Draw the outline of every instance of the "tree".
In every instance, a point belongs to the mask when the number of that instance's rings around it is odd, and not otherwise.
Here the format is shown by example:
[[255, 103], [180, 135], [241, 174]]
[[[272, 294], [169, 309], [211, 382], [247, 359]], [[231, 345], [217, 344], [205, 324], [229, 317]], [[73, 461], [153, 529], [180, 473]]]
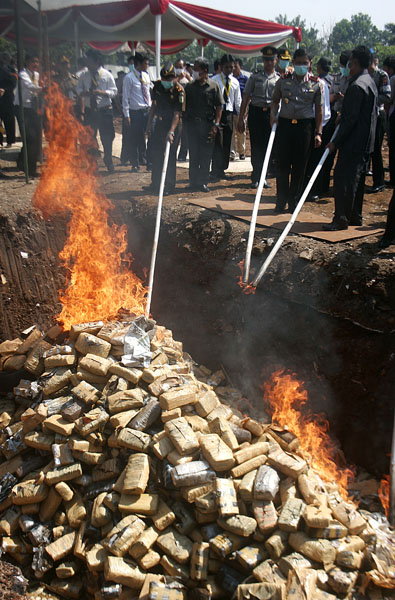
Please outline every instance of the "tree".
[[380, 42], [382, 36], [381, 33], [373, 23], [370, 16], [362, 13], [355, 14], [357, 15], [352, 15], [350, 20], [343, 19], [335, 24], [328, 40], [330, 50], [337, 56], [345, 49], [350, 49], [360, 45], [364, 45], [370, 48], [374, 48], [376, 44]]
[[292, 19], [289, 19], [286, 14], [282, 15], [280, 14], [275, 19], [276, 22], [284, 25], [296, 27], [300, 27], [302, 31], [302, 42], [301, 44], [311, 56], [318, 58], [325, 52], [325, 44], [323, 38], [319, 36], [319, 31], [315, 24], [307, 26], [305, 19], [302, 19], [300, 15]]
[[389, 46], [394, 46], [395, 44], [395, 23], [389, 23], [385, 24], [384, 29], [382, 33], [382, 43]]

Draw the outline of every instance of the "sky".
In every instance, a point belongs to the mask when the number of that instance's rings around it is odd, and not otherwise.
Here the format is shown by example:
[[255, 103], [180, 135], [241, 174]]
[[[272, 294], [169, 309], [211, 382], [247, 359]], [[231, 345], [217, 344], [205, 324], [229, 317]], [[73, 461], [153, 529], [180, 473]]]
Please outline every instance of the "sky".
[[286, 14], [289, 19], [293, 18], [300, 14], [302, 18], [306, 20], [307, 25], [316, 26], [321, 33], [326, 33], [338, 21], [344, 18], [350, 19], [351, 15], [361, 12], [370, 15], [373, 22], [379, 29], [383, 29], [386, 22], [395, 22], [395, 5], [394, 0], [313, 0], [281, 0], [281, 2], [267, 2], [261, 0], [217, 0], [213, 2], [208, 0], [184, 0], [192, 4], [209, 7], [229, 12], [236, 13], [267, 20], [273, 20], [280, 14]]

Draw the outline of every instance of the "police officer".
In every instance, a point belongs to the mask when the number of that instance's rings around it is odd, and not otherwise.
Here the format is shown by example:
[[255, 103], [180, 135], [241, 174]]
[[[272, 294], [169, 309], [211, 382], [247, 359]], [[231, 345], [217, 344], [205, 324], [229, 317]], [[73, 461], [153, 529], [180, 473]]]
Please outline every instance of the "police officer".
[[76, 76], [70, 73], [70, 61], [66, 56], [62, 56], [59, 62], [58, 69], [58, 73], [53, 77], [54, 82], [58, 84], [61, 90], [66, 97], [74, 101], [76, 98], [76, 86], [78, 81]]
[[277, 164], [277, 195], [276, 212], [285, 212], [287, 203], [289, 211], [293, 212], [302, 192], [305, 173], [311, 150], [313, 138], [315, 148], [320, 147], [322, 135], [323, 107], [324, 98], [322, 85], [316, 77], [312, 76], [309, 72], [311, 61], [305, 49], [301, 48], [296, 50], [293, 56], [294, 72], [278, 80], [275, 86], [271, 111], [271, 123], [275, 122], [279, 105], [281, 100], [281, 108], [278, 120], [276, 166]]
[[167, 141], [171, 143], [164, 193], [167, 195], [174, 192], [176, 181], [176, 156], [180, 133], [181, 117], [184, 105], [184, 88], [177, 81], [174, 67], [171, 62], [167, 62], [161, 70], [161, 80], [156, 81], [151, 92], [152, 103], [146, 131], [149, 137], [151, 133], [151, 125], [154, 118], [156, 118], [156, 122], [152, 137], [152, 183], [148, 190], [158, 194], [161, 178], [165, 149]]
[[384, 190], [384, 172], [382, 154], [382, 146], [386, 122], [386, 117], [384, 105], [390, 101], [391, 97], [391, 87], [387, 73], [378, 67], [375, 62], [375, 57], [372, 53], [368, 70], [376, 86], [378, 94], [377, 113], [377, 120], [374, 147], [372, 155], [373, 186], [369, 192], [376, 193]]
[[358, 226], [362, 221], [362, 209], [363, 193], [359, 195], [356, 201], [357, 187], [362, 188], [361, 175], [364, 171], [374, 144], [377, 110], [377, 90], [374, 82], [367, 70], [370, 59], [370, 50], [364, 46], [359, 46], [353, 50], [349, 61], [350, 77], [348, 87], [344, 97], [341, 116], [338, 130], [334, 140], [328, 145], [329, 151], [339, 150], [334, 176], [335, 213], [332, 223], [324, 225], [324, 229], [329, 231], [346, 230], [349, 224]]
[[[274, 70], [277, 62], [277, 49], [271, 46], [267, 46], [261, 49], [263, 60], [263, 69], [252, 74], [248, 80], [244, 91], [243, 98], [238, 121], [238, 130], [243, 133], [245, 130], [244, 115], [249, 104], [248, 125], [250, 134], [251, 154], [251, 160], [253, 169], [251, 177], [252, 180], [251, 187], [255, 189], [258, 187], [267, 146], [270, 135], [271, 128], [270, 123], [270, 107], [272, 100], [275, 85], [281, 76]], [[270, 187], [266, 181], [264, 187]]]
[[280, 75], [284, 75], [288, 73], [292, 73], [293, 69], [290, 65], [291, 60], [291, 56], [287, 48], [279, 48], [278, 51], [278, 61], [276, 67], [276, 69]]
[[209, 191], [207, 185], [209, 177], [209, 170], [212, 157], [215, 137], [219, 129], [224, 101], [219, 85], [209, 77], [209, 63], [203, 59], [197, 59], [194, 64], [194, 81], [186, 85], [185, 89], [186, 97], [186, 120], [189, 145], [189, 179], [191, 191], [199, 190], [205, 192]]

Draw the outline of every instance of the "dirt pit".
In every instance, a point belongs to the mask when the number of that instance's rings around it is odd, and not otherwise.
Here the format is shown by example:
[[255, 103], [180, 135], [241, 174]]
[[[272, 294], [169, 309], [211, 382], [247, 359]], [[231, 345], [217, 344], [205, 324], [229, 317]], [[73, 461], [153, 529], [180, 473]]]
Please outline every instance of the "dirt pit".
[[[223, 366], [232, 385], [240, 387], [249, 399], [252, 410], [264, 411], [265, 405], [261, 386], [266, 377], [278, 370], [292, 371], [304, 383], [309, 393], [309, 411], [327, 413], [332, 432], [339, 438], [347, 462], [356, 464], [379, 477], [388, 471], [393, 403], [395, 346], [394, 341], [395, 318], [394, 247], [379, 252], [377, 235], [342, 243], [332, 244], [297, 235], [290, 235], [254, 295], [243, 295], [238, 284], [240, 273], [238, 265], [245, 252], [248, 224], [189, 204], [190, 194], [186, 192], [187, 171], [179, 168], [177, 193], [165, 198], [152, 307], [153, 318], [171, 329], [194, 359], [213, 369]], [[0, 237], [1, 280], [0, 292], [0, 330], [2, 339], [11, 338], [33, 323], [47, 327], [59, 311], [58, 290], [64, 286], [65, 276], [57, 258], [66, 237], [66, 221], [58, 219], [45, 222], [30, 206], [36, 183], [25, 186], [22, 175], [14, 172], [9, 164], [4, 166], [10, 180], [1, 182]], [[129, 230], [129, 248], [134, 258], [133, 269], [142, 279], [149, 264], [156, 211], [156, 198], [148, 195], [141, 187], [150, 183], [150, 173], [131, 174], [129, 168], [116, 165], [116, 174], [108, 175], [100, 168], [101, 187], [114, 204], [113, 218], [119, 223], [126, 223]], [[383, 226], [391, 191], [365, 196], [365, 223]], [[257, 230], [251, 274], [255, 272], [279, 235], [279, 230], [261, 227]], [[212, 186], [213, 191], [245, 192], [249, 185], [248, 175], [242, 175]], [[327, 198], [307, 208], [332, 216], [333, 199]], [[273, 187], [264, 194], [273, 195], [275, 182], [271, 180]]]

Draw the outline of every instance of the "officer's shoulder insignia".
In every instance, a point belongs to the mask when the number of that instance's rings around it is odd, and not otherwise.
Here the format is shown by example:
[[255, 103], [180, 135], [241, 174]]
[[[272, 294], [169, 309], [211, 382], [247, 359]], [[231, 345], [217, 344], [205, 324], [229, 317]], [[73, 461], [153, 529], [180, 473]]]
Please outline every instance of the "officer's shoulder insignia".
[[387, 75], [383, 75], [382, 78], [382, 84], [383, 86], [387, 86], [389, 83]]
[[317, 76], [311, 75], [310, 75], [309, 79], [311, 80], [309, 81], [315, 82], [319, 82], [319, 78]]

